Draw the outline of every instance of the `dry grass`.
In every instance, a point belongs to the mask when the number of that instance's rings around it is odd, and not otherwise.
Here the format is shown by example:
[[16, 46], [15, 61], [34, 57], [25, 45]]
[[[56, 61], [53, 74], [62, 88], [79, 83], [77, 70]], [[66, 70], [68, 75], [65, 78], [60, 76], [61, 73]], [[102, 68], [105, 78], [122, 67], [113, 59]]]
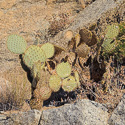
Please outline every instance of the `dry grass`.
[[0, 86], [2, 90], [0, 96], [0, 100], [1, 108], [3, 108], [3, 110], [10, 110], [15, 107], [15, 108], [20, 109], [23, 105], [23, 103], [27, 100], [31, 98], [31, 85], [27, 78], [27, 75], [26, 74], [21, 67], [16, 67], [15, 69], [5, 72], [4, 73], [0, 75], [1, 76], [0, 81], [1, 79]]

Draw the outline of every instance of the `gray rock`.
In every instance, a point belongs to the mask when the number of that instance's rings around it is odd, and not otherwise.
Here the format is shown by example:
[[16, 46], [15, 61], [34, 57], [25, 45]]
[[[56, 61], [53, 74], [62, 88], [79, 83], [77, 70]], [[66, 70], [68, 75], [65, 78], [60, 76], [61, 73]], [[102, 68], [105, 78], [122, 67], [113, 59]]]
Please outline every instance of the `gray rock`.
[[72, 104], [68, 104], [59, 108], [54, 109], [50, 109], [43, 111], [40, 123], [40, 125], [107, 125], [108, 113], [101, 109], [105, 109], [106, 110], [104, 106], [100, 104], [99, 105], [101, 106], [95, 106], [99, 104], [98, 103], [88, 100], [84, 99], [84, 100], [79, 101], [76, 103]]
[[27, 112], [21, 112], [16, 114], [12, 114], [8, 116], [6, 116], [6, 120], [4, 115], [0, 115], [0, 125], [38, 125], [39, 123], [40, 118], [41, 114], [41, 112], [37, 110], [31, 110]]
[[[42, 112], [35, 110], [31, 110], [27, 112], [22, 112], [15, 114], [10, 114], [9, 116], [3, 115], [5, 114], [0, 115], [0, 125], [107, 125], [108, 115], [107, 111], [105, 111], [107, 109], [102, 105], [97, 103], [86, 99], [84, 99], [82, 100], [72, 104], [67, 104], [58, 108], [56, 108], [45, 110]], [[106, 109], [105, 110], [101, 110], [104, 109]]]
[[117, 107], [113, 112], [108, 122], [109, 122], [110, 125], [125, 125], [125, 93], [122, 98], [120, 103], [119, 103]]

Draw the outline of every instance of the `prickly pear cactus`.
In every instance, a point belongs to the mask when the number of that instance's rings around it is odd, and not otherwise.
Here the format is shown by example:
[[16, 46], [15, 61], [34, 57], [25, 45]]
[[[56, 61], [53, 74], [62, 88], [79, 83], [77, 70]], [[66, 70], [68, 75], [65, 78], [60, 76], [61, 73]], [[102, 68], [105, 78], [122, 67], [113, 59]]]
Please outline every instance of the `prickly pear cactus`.
[[75, 38], [76, 48], [80, 42], [80, 34], [76, 34]]
[[[125, 22], [121, 22], [119, 25], [119, 37], [124, 36], [125, 37]], [[124, 39], [125, 39], [125, 38], [124, 38]]]
[[69, 76], [69, 77], [63, 80], [62, 85], [63, 90], [69, 92], [74, 91], [77, 87], [77, 83], [74, 77], [73, 76]]
[[111, 39], [105, 39], [105, 40], [102, 45], [103, 49], [103, 52], [108, 53], [110, 53], [115, 49], [116, 45], [116, 41]]
[[32, 68], [34, 63], [40, 60], [40, 62], [45, 62], [46, 58], [44, 51], [38, 46], [32, 45], [25, 51], [25, 52], [23, 56], [23, 60], [26, 65], [30, 68]]
[[75, 50], [79, 57], [83, 57], [84, 58], [88, 55], [90, 51], [90, 47], [87, 47], [89, 46], [84, 43], [80, 45], [75, 49], [77, 50]]
[[43, 100], [47, 100], [51, 95], [52, 91], [49, 87], [48, 84], [41, 84], [43, 85], [39, 87], [41, 88], [36, 88], [34, 91], [33, 96], [38, 99]]
[[81, 38], [81, 42], [86, 43], [88, 45], [92, 38], [92, 32], [89, 30], [85, 28], [84, 28], [82, 29], [81, 29], [79, 33]]
[[40, 75], [41, 72], [41, 64], [40, 60], [37, 62], [35, 62], [31, 70], [31, 73], [32, 77], [37, 79], [38, 81], [40, 78], [41, 73]]
[[118, 36], [119, 32], [119, 28], [117, 24], [111, 24], [113, 25], [108, 25], [105, 32], [106, 33], [105, 37], [109, 39], [113, 39]]
[[55, 49], [53, 44], [49, 43], [46, 43], [41, 46], [41, 47], [44, 52], [45, 52], [46, 56], [46, 58], [50, 58], [54, 56]]
[[21, 54], [25, 52], [23, 51], [25, 51], [27, 46], [27, 42], [23, 39], [24, 38], [20, 36], [15, 34], [13, 34], [9, 36], [7, 42], [7, 48], [12, 52], [17, 54]]
[[49, 86], [52, 90], [53, 91], [55, 92], [59, 91], [59, 90], [61, 86], [61, 80], [59, 76], [57, 75], [51, 75], [50, 79], [49, 80]]
[[77, 86], [80, 87], [79, 75], [77, 71], [74, 72], [75, 79], [77, 83]]
[[71, 65], [67, 62], [63, 62], [59, 64], [58, 64], [56, 68], [56, 71], [58, 75], [62, 78], [68, 77], [71, 73]]

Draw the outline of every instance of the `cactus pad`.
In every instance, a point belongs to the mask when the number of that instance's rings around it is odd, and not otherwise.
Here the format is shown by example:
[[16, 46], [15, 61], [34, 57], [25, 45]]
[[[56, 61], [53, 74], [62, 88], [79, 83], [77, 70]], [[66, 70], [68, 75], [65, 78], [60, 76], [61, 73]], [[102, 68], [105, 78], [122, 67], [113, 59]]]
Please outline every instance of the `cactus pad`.
[[40, 76], [41, 70], [41, 64], [40, 60], [37, 62], [35, 62], [31, 70], [31, 73], [32, 77], [37, 79], [38, 80], [39, 80], [41, 75]]
[[79, 45], [76, 49], [77, 50], [75, 50], [79, 57], [81, 57], [85, 58], [89, 53], [90, 49], [87, 45], [83, 43], [84, 44]]
[[57, 75], [52, 75], [49, 80], [49, 86], [52, 90], [52, 91], [56, 92], [60, 89], [61, 85], [61, 80], [59, 76]]
[[77, 86], [80, 87], [79, 75], [77, 71], [74, 72], [75, 76], [75, 79], [77, 83]]
[[46, 43], [41, 46], [41, 47], [44, 52], [45, 52], [46, 58], [50, 58], [53, 57], [55, 50], [54, 45], [50, 43]]
[[117, 24], [111, 24], [113, 25], [108, 25], [105, 32], [106, 33], [105, 37], [109, 39], [113, 39], [118, 36], [119, 32], [119, 28]]
[[23, 60], [26, 65], [30, 68], [32, 68], [33, 64], [38, 61], [40, 60], [40, 62], [45, 62], [46, 58], [44, 51], [39, 47], [34, 45], [31, 45], [25, 52], [23, 56]]
[[50, 97], [52, 92], [48, 85], [49, 84], [41, 84], [43, 85], [39, 88], [37, 88], [35, 89], [33, 94], [35, 98], [37, 98], [41, 100], [46, 100]]
[[75, 38], [76, 48], [80, 42], [80, 34], [76, 34]]
[[17, 54], [21, 54], [25, 52], [27, 46], [27, 42], [23, 39], [24, 38], [15, 34], [13, 34], [9, 36], [7, 42], [7, 46], [10, 51]]
[[68, 77], [71, 73], [71, 67], [69, 63], [67, 62], [63, 62], [59, 64], [58, 64], [56, 68], [56, 71], [58, 75], [62, 78]]
[[113, 51], [111, 50], [114, 50], [116, 46], [116, 41], [114, 41], [111, 39], [105, 39], [104, 43], [102, 44], [103, 50], [105, 53], [109, 53]]
[[81, 38], [81, 42], [83, 42], [87, 44], [88, 45], [92, 38], [92, 32], [89, 30], [85, 28], [81, 29], [79, 33]]
[[69, 77], [63, 80], [62, 85], [63, 90], [69, 92], [73, 91], [77, 88], [77, 84], [74, 77], [73, 76], [69, 76]]
[[96, 44], [98, 40], [97, 41], [97, 37], [94, 33], [93, 31], [92, 34], [92, 38], [90, 42], [89, 41], [87, 45], [90, 46], [92, 46]]

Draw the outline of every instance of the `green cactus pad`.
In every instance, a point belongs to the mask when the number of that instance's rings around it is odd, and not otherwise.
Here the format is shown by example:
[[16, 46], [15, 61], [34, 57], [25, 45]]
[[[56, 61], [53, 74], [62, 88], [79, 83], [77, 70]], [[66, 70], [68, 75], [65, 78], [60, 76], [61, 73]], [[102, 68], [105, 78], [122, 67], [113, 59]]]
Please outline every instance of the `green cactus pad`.
[[44, 52], [45, 52], [46, 56], [46, 58], [50, 58], [53, 57], [55, 50], [54, 45], [50, 43], [46, 43], [41, 46], [41, 47]]
[[74, 72], [75, 76], [75, 79], [77, 83], [77, 86], [80, 87], [79, 75], [77, 71]]
[[103, 49], [104, 52], [107, 53], [113, 52], [111, 51], [114, 50], [116, 46], [116, 41], [114, 39], [114, 41], [111, 39], [105, 39], [105, 40], [102, 45]]
[[73, 91], [77, 88], [77, 84], [75, 78], [73, 76], [69, 76], [69, 77], [63, 80], [62, 85], [63, 90], [69, 92]]
[[49, 86], [52, 90], [52, 91], [56, 92], [59, 91], [59, 90], [61, 86], [61, 80], [59, 76], [57, 75], [52, 75], [49, 80]]
[[39, 88], [37, 88], [35, 89], [33, 94], [35, 98], [37, 98], [41, 100], [46, 100], [50, 97], [52, 92], [48, 85], [46, 84], [41, 84], [43, 85]]
[[105, 31], [106, 35], [104, 36], [109, 39], [113, 39], [118, 36], [119, 32], [119, 28], [117, 24], [111, 24], [113, 25], [108, 25]]
[[23, 60], [26, 65], [30, 68], [33, 68], [31, 67], [35, 64], [34, 63], [40, 60], [40, 62], [45, 62], [46, 58], [44, 51], [38, 46], [32, 45], [25, 51], [25, 52], [23, 56]]
[[11, 34], [13, 35], [9, 35], [7, 42], [7, 46], [10, 51], [17, 54], [21, 54], [25, 52], [27, 46], [27, 42], [23, 39], [24, 38], [15, 34]]
[[56, 71], [58, 75], [62, 78], [68, 77], [71, 73], [71, 67], [69, 63], [67, 62], [63, 62], [59, 64], [58, 64], [56, 68]]

